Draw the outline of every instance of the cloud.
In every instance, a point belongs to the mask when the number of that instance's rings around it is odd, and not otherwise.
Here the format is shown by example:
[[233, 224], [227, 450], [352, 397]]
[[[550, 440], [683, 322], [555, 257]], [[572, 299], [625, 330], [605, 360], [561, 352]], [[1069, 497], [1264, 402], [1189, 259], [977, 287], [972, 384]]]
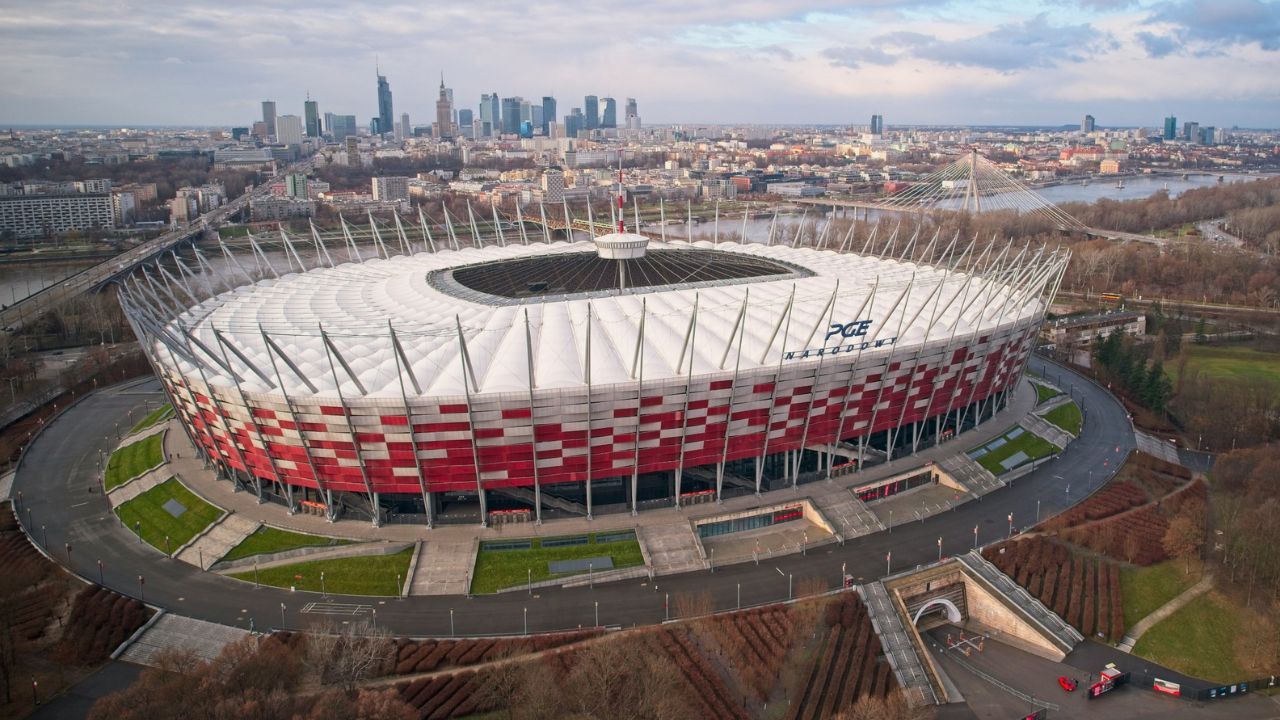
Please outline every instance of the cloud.
[[1198, 41], [1217, 47], [1257, 42], [1262, 49], [1270, 51], [1280, 50], [1280, 2], [1257, 0], [1188, 0], [1184, 2], [1167, 2], [1155, 7], [1151, 19], [1155, 21], [1169, 23], [1175, 26], [1177, 35], [1185, 41]]
[[855, 70], [865, 64], [880, 65], [891, 65], [898, 61], [898, 57], [872, 46], [838, 46], [824, 49], [821, 54], [830, 61], [831, 65]]
[[1173, 53], [1179, 49], [1181, 44], [1176, 38], [1143, 31], [1137, 33], [1136, 36], [1143, 46], [1150, 57], [1161, 58]]
[[[955, 39], [944, 39], [937, 36], [908, 31], [899, 31], [882, 34], [873, 39], [871, 45], [895, 47], [902, 51], [902, 55], [952, 66], [980, 67], [1006, 73], [1027, 69], [1053, 67], [1066, 62], [1084, 62], [1091, 54], [1115, 48], [1115, 38], [1087, 24], [1053, 25], [1045, 13], [1023, 21], [1003, 24], [981, 34]], [[833, 62], [856, 60], [856, 53], [854, 58], [844, 55], [832, 56]]]

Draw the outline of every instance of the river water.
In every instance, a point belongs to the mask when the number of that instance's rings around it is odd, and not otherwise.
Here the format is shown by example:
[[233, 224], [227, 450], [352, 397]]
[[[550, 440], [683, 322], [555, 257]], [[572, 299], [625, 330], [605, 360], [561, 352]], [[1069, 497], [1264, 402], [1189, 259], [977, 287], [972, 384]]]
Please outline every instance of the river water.
[[[1218, 175], [1190, 175], [1185, 179], [1175, 176], [1125, 176], [1123, 188], [1117, 188], [1115, 180], [1091, 179], [1088, 185], [1073, 183], [1042, 188], [1036, 191], [1048, 201], [1057, 204], [1072, 202], [1095, 202], [1100, 199], [1128, 200], [1148, 197], [1162, 190], [1167, 190], [1174, 197], [1191, 189], [1218, 185]], [[31, 265], [17, 264], [0, 265], [0, 305], [8, 305], [49, 285], [55, 284], [93, 263], [40, 263]], [[773, 230], [776, 240], [790, 240], [796, 232], [796, 226], [802, 219], [817, 220], [823, 216], [815, 209], [806, 214], [780, 216]], [[772, 221], [768, 219], [749, 220], [746, 224], [746, 238], [752, 242], [765, 242], [768, 238]], [[742, 215], [720, 217], [719, 232], [739, 236], [743, 230]], [[713, 216], [706, 214], [705, 221], [693, 227], [693, 235], [709, 237], [715, 232]], [[688, 236], [688, 227], [682, 223], [667, 225], [667, 237], [672, 240], [683, 239]], [[1255, 175], [1224, 175], [1223, 183], [1229, 183], [1264, 179]], [[668, 208], [668, 218], [676, 218], [684, 211], [681, 203], [673, 203]], [[661, 228], [655, 225], [646, 228], [660, 233]], [[540, 233], [532, 233], [530, 239], [541, 237]]]

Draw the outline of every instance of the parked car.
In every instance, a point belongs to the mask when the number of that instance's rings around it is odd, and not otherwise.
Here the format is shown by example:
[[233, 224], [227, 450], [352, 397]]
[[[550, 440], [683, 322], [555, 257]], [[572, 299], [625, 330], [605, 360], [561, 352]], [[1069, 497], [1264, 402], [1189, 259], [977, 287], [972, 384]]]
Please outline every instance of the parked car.
[[1065, 676], [1060, 676], [1058, 679], [1058, 683], [1063, 690], [1067, 692], [1071, 692], [1077, 689], [1078, 685], [1078, 681], [1076, 679]]

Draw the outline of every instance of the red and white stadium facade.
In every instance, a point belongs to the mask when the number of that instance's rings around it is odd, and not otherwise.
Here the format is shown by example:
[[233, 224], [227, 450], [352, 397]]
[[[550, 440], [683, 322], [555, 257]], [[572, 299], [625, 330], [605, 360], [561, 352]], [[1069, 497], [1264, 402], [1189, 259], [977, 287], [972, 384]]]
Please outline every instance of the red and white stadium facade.
[[592, 513], [593, 483], [622, 489], [621, 504], [637, 508], [640, 480], [665, 482], [667, 505], [694, 491], [724, 493], [726, 467], [759, 490], [813, 478], [840, 464], [909, 451], [991, 411], [1020, 376], [1067, 261], [1066, 252], [912, 239], [895, 258], [841, 250], [751, 243], [661, 242], [619, 232], [592, 240], [504, 243], [439, 249], [427, 237], [419, 251], [400, 229], [399, 247], [324, 246], [318, 234], [302, 242], [282, 235], [283, 259], [272, 263], [257, 244], [238, 256], [224, 245], [218, 269], [202, 253], [140, 270], [123, 283], [122, 303], [192, 441], [226, 474], [291, 506], [374, 508], [389, 498], [419, 498], [428, 523], [444, 497], [473, 499], [486, 519], [496, 497], [523, 497], [540, 520], [546, 492], [575, 495]]

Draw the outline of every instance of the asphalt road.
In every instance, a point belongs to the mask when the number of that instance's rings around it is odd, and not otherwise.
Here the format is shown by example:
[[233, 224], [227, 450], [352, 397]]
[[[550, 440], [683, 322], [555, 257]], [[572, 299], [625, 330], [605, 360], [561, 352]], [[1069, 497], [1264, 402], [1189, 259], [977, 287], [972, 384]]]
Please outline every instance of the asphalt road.
[[[886, 554], [892, 550], [893, 571], [937, 560], [939, 536], [944, 554], [959, 554], [974, 547], [974, 526], [983, 545], [1005, 537], [1012, 512], [1015, 528], [1033, 525], [1038, 509], [1042, 518], [1076, 503], [1109, 479], [1135, 442], [1125, 410], [1104, 390], [1072, 372], [1034, 357], [1031, 361], [1083, 403], [1085, 422], [1082, 434], [1060, 457], [1008, 486], [946, 513], [839, 545], [826, 545], [802, 554], [655, 579], [656, 583], [632, 580], [579, 588], [558, 588], [484, 596], [380, 598], [330, 596], [328, 602], [366, 606], [364, 614], [376, 610], [376, 623], [400, 635], [429, 636], [497, 634], [556, 630], [596, 624], [627, 626], [663, 621], [679, 593], [711, 593], [716, 610], [786, 600], [791, 583], [816, 575], [833, 587], [840, 582], [842, 565], [861, 582], [884, 576]], [[321, 612], [328, 608], [318, 594], [253, 587], [162, 556], [121, 526], [109, 509], [97, 478], [98, 457], [115, 446], [114, 426], [127, 427], [126, 413], [132, 408], [136, 417], [145, 399], [157, 400], [155, 384], [130, 388], [114, 387], [91, 395], [59, 417], [32, 443], [15, 477], [15, 497], [22, 492], [18, 515], [34, 540], [54, 558], [89, 580], [101, 579], [109, 587], [180, 614], [237, 626], [296, 628], [311, 622], [351, 618]], [[308, 603], [319, 603], [308, 615], [301, 612]]]

